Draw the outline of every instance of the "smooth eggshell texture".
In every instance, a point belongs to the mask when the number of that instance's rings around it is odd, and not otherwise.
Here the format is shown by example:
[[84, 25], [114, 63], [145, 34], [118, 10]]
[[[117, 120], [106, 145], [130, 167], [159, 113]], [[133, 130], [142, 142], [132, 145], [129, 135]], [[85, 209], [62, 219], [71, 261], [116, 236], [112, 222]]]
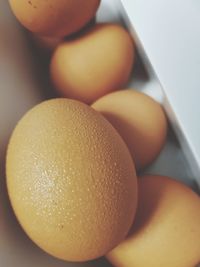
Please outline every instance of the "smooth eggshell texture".
[[128, 238], [112, 251], [108, 255], [109, 260], [117, 267], [131, 267], [135, 266], [142, 267], [195, 267], [200, 261], [200, 200], [199, 196], [186, 186], [176, 181], [166, 177], [156, 176], [144, 176], [139, 179], [139, 204], [134, 225]]
[[86, 261], [102, 256], [124, 239], [130, 228], [134, 218], [137, 201], [137, 183], [134, 165], [126, 145], [113, 127], [97, 112], [88, 106], [77, 101], [65, 99], [55, 99], [41, 103], [28, 112], [20, 121], [13, 132], [8, 148], [6, 166], [8, 192], [14, 212], [25, 231], [34, 242], [48, 253], [58, 258], [70, 261]]
[[108, 93], [124, 86], [128, 80], [131, 72], [135, 55], [133, 41], [127, 31], [119, 25], [115, 24], [98, 24], [91, 29], [91, 30], [77, 38], [70, 41], [67, 41], [58, 46], [53, 56], [51, 64], [51, 73], [52, 81], [60, 93], [64, 96], [82, 101], [86, 103], [92, 103], [100, 97]]
[[50, 0], [46, 1], [42, 0], [9, 0], [10, 5], [13, 12], [19, 21], [28, 29], [33, 32], [43, 35], [58, 37], [66, 36], [79, 30], [83, 27], [94, 17], [100, 2], [100, 0], [89, 0], [85, 1], [81, 0]]
[[167, 133], [167, 121], [163, 110], [159, 103], [155, 101], [150, 97], [140, 92], [133, 90], [124, 90], [115, 92], [105, 96], [96, 101], [93, 105], [94, 109], [102, 113], [107, 120], [111, 123], [120, 134], [126, 143], [130, 151], [135, 163], [137, 169], [141, 169], [151, 163], [158, 155], [164, 145]]

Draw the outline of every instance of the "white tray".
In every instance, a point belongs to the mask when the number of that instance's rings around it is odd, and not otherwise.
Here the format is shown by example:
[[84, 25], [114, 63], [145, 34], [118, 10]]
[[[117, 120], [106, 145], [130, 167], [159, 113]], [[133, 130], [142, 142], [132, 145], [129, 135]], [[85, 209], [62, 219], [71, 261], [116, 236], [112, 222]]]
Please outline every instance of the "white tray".
[[200, 186], [200, 121], [199, 123], [200, 109], [199, 101], [200, 95], [200, 54], [199, 50], [200, 44], [200, 18], [199, 14], [200, 2], [195, 0], [169, 0], [165, 1], [155, 0], [121, 0], [122, 5], [120, 7], [124, 19], [130, 30], [135, 36], [140, 48], [140, 52], [152, 77], [159, 81], [162, 87], [164, 95], [164, 100], [163, 104], [185, 154], [190, 165], [195, 178]]
[[[103, 259], [95, 262], [80, 264], [76, 264], [68, 263], [54, 259], [43, 252], [32, 243], [26, 236], [18, 224], [10, 207], [6, 192], [4, 168], [5, 151], [9, 137], [16, 123], [29, 108], [46, 98], [46, 93], [44, 90], [44, 82], [38, 69], [38, 60], [33, 56], [30, 45], [24, 32], [10, 12], [8, 5], [7, 0], [0, 0], [0, 32], [1, 36], [0, 41], [0, 136], [0, 217], [0, 266], [13, 267], [41, 267], [94, 266], [110, 266]], [[183, 181], [191, 186], [195, 186], [195, 181], [189, 178], [193, 177], [188, 164], [176, 139], [172, 135], [168, 139], [166, 146], [158, 159], [147, 171], [152, 173], [172, 176]], [[143, 91], [161, 102], [163, 101], [163, 95], [157, 80], [148, 76], [141, 62], [138, 58], [133, 74], [133, 78], [129, 87], [133, 87]], [[127, 22], [127, 18], [117, 4], [117, 0], [103, 0], [97, 16], [98, 21], [114, 21], [122, 23], [122, 19]]]

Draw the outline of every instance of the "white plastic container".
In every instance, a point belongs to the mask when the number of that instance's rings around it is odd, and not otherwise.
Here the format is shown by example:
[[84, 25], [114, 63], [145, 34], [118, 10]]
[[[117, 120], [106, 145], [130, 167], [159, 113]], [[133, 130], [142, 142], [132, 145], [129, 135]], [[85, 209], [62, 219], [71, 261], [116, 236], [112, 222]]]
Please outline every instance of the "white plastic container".
[[[33, 244], [28, 238], [18, 224], [14, 216], [9, 203], [6, 191], [4, 168], [5, 162], [5, 152], [8, 140], [13, 129], [17, 122], [27, 110], [37, 103], [46, 98], [44, 87], [38, 67], [38, 61], [34, 58], [31, 48], [24, 31], [14, 18], [9, 9], [7, 0], [1, 0], [0, 3], [0, 98], [0, 266], [13, 267], [47, 267], [88, 266], [110, 266], [103, 259], [93, 263], [77, 264], [67, 263], [53, 258], [42, 251]], [[152, 166], [147, 171], [153, 173], [167, 175], [180, 179], [191, 186], [195, 186], [195, 179], [189, 179], [194, 177], [180, 147], [175, 138], [169, 137], [166, 145], [160, 156]], [[163, 94], [158, 81], [152, 75], [148, 75], [140, 60], [138, 59], [130, 86], [143, 91], [161, 102], [163, 101]], [[103, 0], [97, 16], [97, 21], [128, 22], [127, 15], [120, 6], [120, 2], [116, 0]], [[127, 3], [124, 0], [125, 8]], [[130, 24], [126, 25], [131, 29]]]

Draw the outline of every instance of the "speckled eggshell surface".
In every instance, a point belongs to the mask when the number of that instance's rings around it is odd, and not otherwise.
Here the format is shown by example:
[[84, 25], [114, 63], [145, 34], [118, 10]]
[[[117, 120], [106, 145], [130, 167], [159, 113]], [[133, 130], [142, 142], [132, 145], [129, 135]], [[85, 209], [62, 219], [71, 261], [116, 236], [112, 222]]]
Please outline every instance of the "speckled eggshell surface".
[[97, 112], [88, 106], [77, 101], [65, 99], [54, 99], [42, 103], [33, 108], [20, 120], [13, 133], [8, 147], [6, 168], [8, 192], [14, 212], [25, 231], [34, 242], [48, 253], [58, 258], [70, 261], [85, 261], [102, 256], [124, 239], [130, 228], [134, 218], [137, 200], [137, 184], [134, 165], [125, 143], [111, 125]]

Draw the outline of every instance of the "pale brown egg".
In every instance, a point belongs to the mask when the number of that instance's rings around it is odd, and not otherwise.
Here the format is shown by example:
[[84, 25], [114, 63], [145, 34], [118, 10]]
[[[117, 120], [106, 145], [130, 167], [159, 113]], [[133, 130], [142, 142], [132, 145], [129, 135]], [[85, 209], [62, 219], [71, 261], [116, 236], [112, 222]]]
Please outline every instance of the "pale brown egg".
[[43, 35], [62, 37], [73, 33], [79, 30], [83, 27], [94, 17], [99, 5], [100, 0], [89, 0], [85, 1], [81, 0], [50, 0], [46, 1], [36, 0], [9, 0], [10, 5], [12, 10], [14, 14], [21, 23], [28, 29], [33, 32]]
[[132, 224], [136, 210], [137, 198], [137, 182], [134, 165], [126, 145], [114, 128], [97, 112], [86, 105], [74, 100], [62, 99], [55, 99], [41, 103], [29, 111], [20, 121], [13, 132], [8, 148], [6, 166], [8, 193], [15, 213], [21, 225], [29, 236], [37, 245], [50, 254], [61, 259], [72, 261], [86, 261], [102, 256], [122, 241], [127, 234]]
[[135, 163], [137, 169], [141, 169], [151, 163], [158, 155], [164, 145], [167, 133], [167, 121], [163, 110], [159, 103], [155, 101], [150, 97], [140, 92], [128, 89], [130, 90], [123, 90], [106, 95], [95, 102], [92, 106], [94, 109], [102, 113], [107, 120], [111, 123], [120, 134], [126, 143], [130, 151]]
[[98, 24], [91, 29], [91, 30], [77, 38], [70, 41], [67, 41], [58, 46], [53, 56], [51, 64], [51, 73], [52, 81], [59, 92], [64, 96], [71, 98], [80, 100], [86, 103], [92, 103], [100, 97], [125, 85], [130, 76], [135, 56], [134, 45], [129, 33], [121, 26], [116, 24]]
[[142, 267], [195, 267], [200, 261], [200, 200], [199, 196], [186, 186], [178, 182], [167, 177], [155, 176], [144, 176], [139, 179], [139, 204], [134, 225], [127, 239], [111, 252], [108, 255], [109, 260], [117, 267], [131, 267], [135, 266]]

